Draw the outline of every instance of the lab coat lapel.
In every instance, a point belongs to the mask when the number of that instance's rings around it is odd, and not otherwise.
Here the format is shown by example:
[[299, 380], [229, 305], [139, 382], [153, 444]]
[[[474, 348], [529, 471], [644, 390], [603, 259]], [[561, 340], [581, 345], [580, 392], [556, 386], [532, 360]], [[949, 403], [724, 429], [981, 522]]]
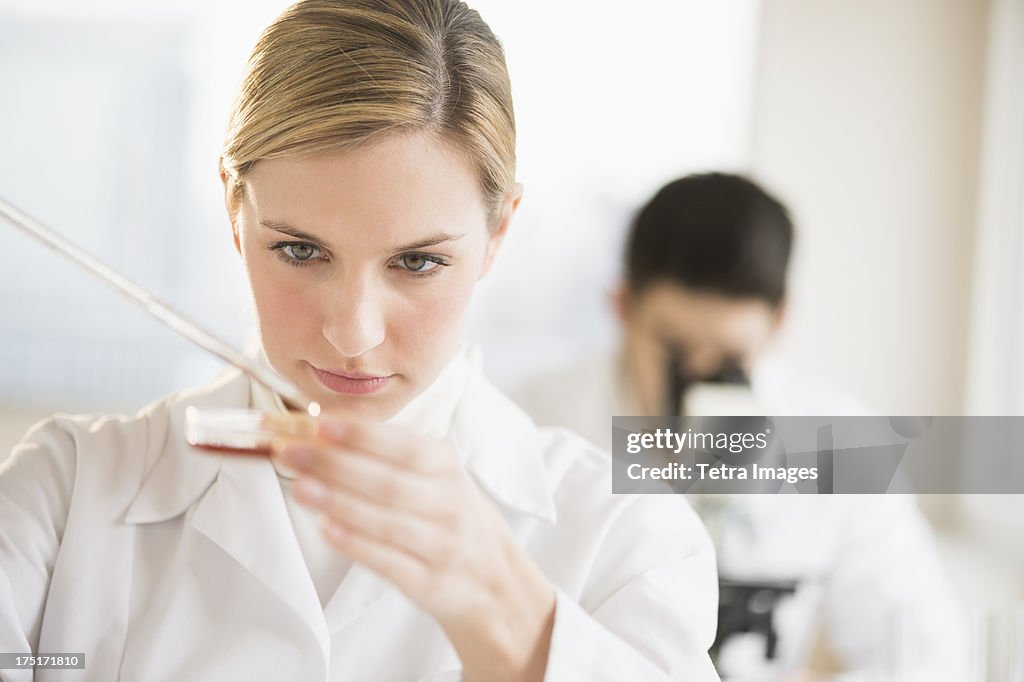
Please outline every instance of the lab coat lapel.
[[238, 371], [229, 371], [212, 387], [201, 392], [181, 394], [168, 408], [169, 415], [163, 431], [155, 424], [146, 458], [154, 462], [124, 517], [127, 524], [143, 524], [164, 522], [187, 513], [194, 506], [190, 521], [191, 526], [236, 560], [240, 567], [253, 575], [309, 625], [327, 660], [329, 643], [324, 615], [296, 539], [275, 471], [267, 459], [205, 454], [195, 451], [184, 440], [184, 415], [186, 407], [237, 407], [249, 404], [249, 379]]
[[191, 521], [192, 527], [218, 545], [287, 605], [307, 624], [319, 643], [325, 658], [329, 657], [330, 644], [324, 615], [292, 528], [276, 473], [267, 459], [238, 459], [224, 463], [216, 480], [198, 503]]
[[332, 634], [353, 622], [363, 614], [383, 600], [388, 594], [398, 591], [393, 585], [362, 565], [353, 564], [326, 605], [324, 613], [328, 628]]
[[542, 455], [543, 441], [539, 430], [528, 415], [490, 383], [477, 365], [467, 383], [467, 387], [454, 415], [451, 436], [464, 461], [467, 470], [474, 476], [481, 487], [506, 508], [552, 523], [556, 521], [556, 507]]
[[125, 523], [130, 525], [162, 522], [183, 514], [211, 484], [216, 479], [225, 458], [201, 454], [189, 446], [185, 440], [185, 410], [190, 405], [199, 408], [237, 406], [240, 400], [247, 399], [248, 385], [238, 373], [226, 372], [211, 386], [201, 391], [185, 392], [168, 404], [159, 403], [144, 410], [150, 412], [166, 409], [167, 419], [150, 418], [146, 452], [141, 454], [147, 462], [146, 473], [136, 494], [125, 515]]

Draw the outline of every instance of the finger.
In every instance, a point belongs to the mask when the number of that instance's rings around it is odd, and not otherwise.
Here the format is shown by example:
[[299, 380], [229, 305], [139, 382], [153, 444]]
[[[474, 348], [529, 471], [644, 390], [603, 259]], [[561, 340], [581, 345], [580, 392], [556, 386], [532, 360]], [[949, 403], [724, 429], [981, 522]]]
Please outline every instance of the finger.
[[436, 509], [444, 499], [440, 481], [386, 462], [367, 457], [343, 447], [325, 445], [318, 441], [281, 439], [275, 441], [272, 447], [273, 456], [283, 464], [297, 473], [317, 479], [330, 488], [335, 488], [357, 495], [375, 503], [402, 509], [430, 518], [438, 517]]
[[316, 419], [316, 436], [322, 440], [374, 455], [400, 466], [427, 473], [432, 473], [447, 469], [450, 464], [446, 458], [437, 457], [437, 449], [430, 447], [431, 441], [411, 433], [406, 429], [388, 425], [347, 421], [326, 415]]
[[327, 542], [354, 561], [366, 567], [394, 585], [411, 598], [415, 595], [421, 594], [429, 573], [427, 567], [415, 557], [396, 548], [359, 533], [333, 521], [328, 521], [322, 531]]
[[278, 413], [274, 412], [264, 414], [261, 426], [275, 435], [297, 437], [313, 437], [316, 428], [315, 420], [307, 414], [301, 413]]
[[428, 564], [445, 548], [441, 539], [442, 535], [437, 526], [415, 515], [392, 508], [375, 504], [361, 497], [345, 492], [329, 489], [315, 479], [301, 478], [293, 483], [292, 491], [297, 500], [321, 512], [331, 521], [341, 525], [350, 531], [416, 556], [419, 561]]

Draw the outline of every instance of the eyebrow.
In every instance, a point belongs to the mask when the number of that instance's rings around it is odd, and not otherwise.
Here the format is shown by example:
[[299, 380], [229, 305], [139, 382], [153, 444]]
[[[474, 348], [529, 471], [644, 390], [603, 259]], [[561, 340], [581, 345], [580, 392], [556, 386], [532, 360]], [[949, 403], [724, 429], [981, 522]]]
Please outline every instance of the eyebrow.
[[[265, 227], [330, 250], [330, 245], [318, 237], [295, 228], [286, 223], [261, 219], [260, 224]], [[468, 233], [454, 234], [443, 232], [437, 232], [422, 239], [396, 248], [393, 253], [398, 253], [431, 247], [443, 243], [463, 238]]]
[[460, 239], [468, 233], [464, 233], [456, 235], [443, 232], [438, 232], [419, 241], [408, 244], [395, 249], [396, 253], [415, 250], [432, 247], [443, 243]]
[[329, 244], [315, 236], [297, 229], [285, 223], [267, 220], [261, 220], [260, 224], [264, 227], [280, 232], [324, 248], [329, 250]]

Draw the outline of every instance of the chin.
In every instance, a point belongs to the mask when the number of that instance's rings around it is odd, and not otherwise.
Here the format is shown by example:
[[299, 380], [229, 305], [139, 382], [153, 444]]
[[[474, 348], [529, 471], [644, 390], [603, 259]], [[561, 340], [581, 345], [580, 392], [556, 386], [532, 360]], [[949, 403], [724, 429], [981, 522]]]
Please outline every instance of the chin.
[[400, 411], [400, 406], [394, 406], [364, 397], [346, 398], [330, 400], [321, 403], [322, 413], [333, 416], [372, 422], [383, 422], [391, 418]]

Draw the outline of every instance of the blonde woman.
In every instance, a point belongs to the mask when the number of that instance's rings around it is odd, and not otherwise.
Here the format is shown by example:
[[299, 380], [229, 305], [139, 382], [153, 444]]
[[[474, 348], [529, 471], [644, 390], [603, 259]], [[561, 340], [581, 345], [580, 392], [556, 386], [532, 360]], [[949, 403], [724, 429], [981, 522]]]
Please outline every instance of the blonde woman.
[[[232, 370], [209, 385], [172, 395], [131, 417], [55, 417], [30, 430], [0, 475], [0, 652], [84, 652], [85, 672], [38, 670], [37, 679], [142, 680], [608, 680], [717, 680], [706, 653], [714, 635], [716, 596], [713, 551], [695, 515], [678, 496], [611, 496], [609, 457], [566, 431], [540, 429], [483, 378], [475, 350], [460, 343], [462, 323], [473, 288], [492, 263], [523, 193], [514, 177], [514, 123], [508, 78], [500, 44], [476, 13], [452, 0], [309, 0], [292, 6], [267, 29], [256, 45], [228, 132], [220, 164], [230, 226], [251, 285], [265, 362], [326, 408], [311, 436], [276, 441], [272, 460], [200, 454], [183, 443], [183, 413], [188, 405], [286, 410], [279, 397]], [[29, 670], [4, 670], [4, 679], [31, 679]]]

